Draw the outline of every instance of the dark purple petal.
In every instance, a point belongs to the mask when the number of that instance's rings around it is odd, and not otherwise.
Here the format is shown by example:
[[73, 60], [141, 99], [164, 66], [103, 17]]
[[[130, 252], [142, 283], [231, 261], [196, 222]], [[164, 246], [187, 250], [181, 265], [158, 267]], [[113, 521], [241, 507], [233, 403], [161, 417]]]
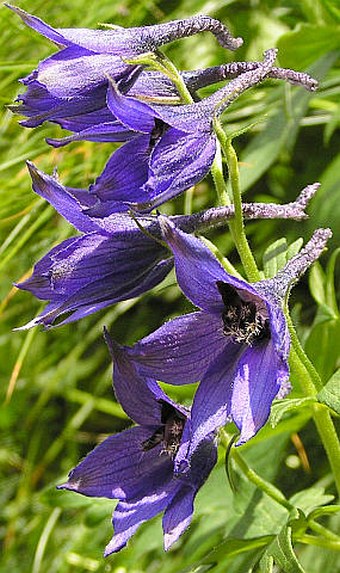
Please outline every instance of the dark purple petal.
[[70, 472], [68, 481], [58, 488], [74, 491], [88, 496], [124, 499], [132, 499], [141, 497], [158, 488], [171, 479], [173, 463], [168, 456], [160, 455], [160, 445], [148, 451], [143, 451], [143, 442], [152, 436], [155, 427], [141, 427], [137, 426], [129, 429], [106, 439], [86, 456], [84, 460]]
[[84, 232], [90, 232], [98, 230], [98, 225], [82, 212], [82, 207], [77, 199], [64, 187], [58, 182], [56, 178], [49, 176], [39, 170], [31, 163], [27, 162], [28, 167], [32, 180], [33, 190], [45, 199], [66, 219], [77, 229]]
[[233, 389], [233, 381], [238, 362], [245, 348], [240, 345], [229, 342], [225, 339], [225, 347], [218, 357], [211, 361], [211, 366], [202, 379], [194, 398], [191, 415], [192, 437], [189, 452], [189, 456], [194, 452], [200, 443], [212, 432], [226, 424], [231, 412], [231, 401]]
[[173, 545], [189, 526], [191, 522], [194, 509], [193, 502], [194, 502], [194, 498], [197, 492], [191, 488], [185, 486], [180, 488], [165, 511], [162, 522], [164, 534], [164, 547], [166, 551]]
[[120, 79], [124, 74], [129, 73], [132, 67], [125, 64], [119, 56], [104, 54], [92, 54], [77, 47], [69, 47], [54, 54], [39, 64], [38, 72], [35, 78], [39, 83], [46, 87], [51, 94], [56, 97], [66, 99], [64, 98], [78, 97], [107, 83], [109, 77], [115, 80]]
[[239, 361], [233, 382], [233, 390], [231, 402], [231, 413], [234, 421], [240, 431], [240, 435], [237, 445], [242, 444], [255, 435], [268, 419], [272, 402], [279, 392], [281, 385], [288, 381], [288, 365], [280, 360], [271, 340], [246, 348]]
[[146, 194], [150, 199], [146, 205], [138, 206], [142, 210], [150, 210], [155, 207], [174, 197], [202, 180], [209, 170], [213, 162], [216, 151], [216, 137], [211, 134], [186, 134], [171, 128], [161, 137], [152, 152], [149, 164], [149, 176], [144, 187]]
[[[32, 277], [18, 287], [32, 292], [37, 296], [49, 294], [50, 303], [40, 315], [21, 328], [26, 329], [39, 324], [50, 326], [58, 319], [58, 326], [77, 320], [115, 303], [141, 295], [160, 283], [170, 271], [173, 265], [172, 259], [157, 260], [160, 254], [161, 247], [149, 252], [143, 248], [143, 244], [138, 245], [138, 237], [132, 250], [127, 243], [124, 248], [118, 249], [114, 240], [106, 239], [98, 235], [99, 246], [90, 253], [84, 253], [82, 249], [82, 241], [89, 242], [90, 235], [85, 235], [67, 246], [70, 251], [70, 260], [66, 260], [65, 254], [60, 249], [60, 262], [53, 263], [48, 255], [42, 259], [35, 269]], [[103, 266], [98, 265], [98, 257], [100, 253], [103, 260]], [[57, 249], [53, 254], [59, 255]], [[79, 260], [71, 262], [75, 257]], [[50, 286], [48, 291], [47, 280]]]
[[210, 313], [218, 313], [220, 316], [224, 307], [221, 296], [217, 287], [217, 280], [230, 284], [242, 292], [242, 295], [261, 300], [258, 293], [253, 286], [227, 273], [223, 268], [215, 257], [204, 243], [192, 235], [187, 234], [177, 229], [171, 221], [162, 215], [159, 219], [164, 237], [174, 253], [176, 274], [179, 285], [185, 295], [197, 306]]
[[115, 117], [125, 126], [129, 129], [142, 133], [149, 134], [151, 133], [155, 125], [154, 119], [156, 114], [153, 111], [148, 105], [136, 99], [122, 95], [114, 84], [110, 81], [107, 94], [107, 105], [114, 117]]
[[205, 373], [211, 361], [219, 354], [226, 344], [226, 338], [222, 330], [222, 321], [220, 317], [213, 316], [200, 312], [196, 312], [179, 317], [166, 323], [153, 333], [141, 340], [128, 350], [132, 359], [138, 362], [141, 373], [148, 376], [152, 376], [165, 382], [178, 385], [192, 383], [200, 380]]
[[[96, 124], [73, 135], [59, 139], [49, 138], [46, 139], [47, 143], [57, 148], [62, 147], [76, 141], [108, 142], [125, 142], [136, 136], [135, 133], [126, 129], [118, 121], [111, 121], [113, 122], [101, 123]], [[68, 129], [71, 127], [64, 126]], [[73, 124], [72, 128], [74, 128]]]
[[187, 415], [187, 411], [174, 403], [160, 388], [154, 379], [142, 377], [137, 370], [136, 366], [130, 359], [127, 352], [109, 337], [107, 332], [105, 338], [114, 360], [114, 365], [113, 380], [115, 393], [118, 401], [131, 419], [142, 425], [154, 425], [158, 426], [162, 424], [161, 413], [161, 403], [166, 402], [180, 411], [183, 415]]
[[[176, 472], [176, 466], [181, 466], [181, 455], [179, 451], [175, 460], [175, 471], [176, 478], [181, 485], [165, 512], [163, 519], [164, 543], [166, 551], [173, 544], [189, 525], [192, 517], [193, 509], [193, 501], [199, 489], [204, 483], [211, 472], [217, 461], [217, 450], [214, 435], [210, 435], [199, 444], [194, 453], [190, 456], [190, 460], [183, 475], [182, 471]], [[189, 420], [186, 426], [191, 425]]]
[[141, 524], [157, 515], [166, 508], [173, 494], [173, 490], [177, 487], [173, 480], [164, 484], [164, 487], [150, 493], [150, 495], [134, 502], [120, 502], [117, 506], [114, 512], [112, 521], [114, 529], [114, 536], [106, 548], [104, 555], [107, 556], [122, 549]]
[[72, 43], [65, 38], [62, 33], [62, 30], [55, 29], [50, 26], [37, 17], [26, 12], [17, 6], [13, 6], [7, 3], [4, 4], [13, 11], [22, 19], [24, 23], [44, 36], [57, 44], [64, 45], [71, 45]]
[[[107, 202], [124, 202], [145, 201], [148, 196], [142, 189], [143, 184], [147, 180], [149, 151], [149, 136], [142, 135], [135, 138], [118, 149], [111, 157], [105, 167], [103, 172], [90, 188], [90, 192], [99, 197], [100, 201]], [[88, 212], [94, 215], [96, 212], [96, 206]]]

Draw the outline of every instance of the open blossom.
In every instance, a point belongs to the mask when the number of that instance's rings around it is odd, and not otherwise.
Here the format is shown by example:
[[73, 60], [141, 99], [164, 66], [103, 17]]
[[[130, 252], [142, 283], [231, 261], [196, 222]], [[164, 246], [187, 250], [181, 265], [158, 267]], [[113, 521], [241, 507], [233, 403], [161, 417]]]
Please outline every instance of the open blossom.
[[192, 457], [190, 471], [183, 475], [174, 476], [175, 459], [182, 447], [186, 448], [186, 443], [190, 434], [190, 414], [188, 410], [170, 400], [153, 379], [142, 377], [122, 348], [108, 340], [114, 359], [114, 385], [116, 396], [125, 411], [138, 425], [106, 439], [98, 446], [74, 469], [70, 472], [68, 480], [60, 489], [66, 489], [88, 496], [102, 497], [120, 500], [113, 513], [114, 536], [104, 551], [106, 556], [123, 548], [142, 523], [163, 511], [164, 546], [167, 550], [188, 527], [192, 519], [194, 499], [198, 490], [204, 483], [216, 462], [217, 455], [213, 435], [208, 437]]
[[175, 228], [168, 219], [160, 217], [165, 239], [173, 251], [178, 284], [186, 296], [200, 310], [171, 320], [129, 349], [130, 355], [139, 363], [141, 372], [172, 384], [200, 381], [192, 407], [192, 435], [189, 449], [183, 460], [188, 460], [205, 436], [232, 419], [240, 431], [238, 445], [246, 442], [266, 423], [274, 397], [285, 395], [289, 390], [289, 377], [288, 358], [290, 339], [287, 325], [282, 309], [284, 297], [292, 284], [321, 253], [330, 234], [328, 230], [317, 230], [310, 242], [276, 277], [250, 284], [227, 273], [205, 245], [198, 239]]
[[[57, 179], [40, 172], [33, 164], [28, 164], [34, 191], [51, 203], [81, 234], [67, 239], [50, 250], [35, 266], [32, 276], [17, 286], [21, 289], [31, 291], [37, 298], [50, 301], [41, 313], [22, 328], [29, 328], [41, 323], [47, 327], [77, 320], [115, 303], [141, 295], [160, 283], [173, 268], [173, 259], [171, 251], [161, 242], [161, 232], [157, 216], [139, 216], [134, 220], [129, 213], [117, 213], [105, 218], [96, 218], [86, 214], [92, 198], [86, 191], [64, 188]], [[306, 217], [305, 208], [318, 187], [318, 183], [304, 189], [296, 202], [288, 205], [258, 204], [243, 204], [245, 218], [293, 218], [300, 219]], [[224, 223], [234, 215], [234, 210], [231, 206], [210, 209], [190, 216], [175, 216], [171, 218], [179, 228], [189, 232]]]
[[[41, 62], [36, 70], [21, 81], [28, 87], [26, 93], [19, 96], [20, 104], [16, 110], [29, 118], [22, 123], [28, 127], [34, 127], [47, 120], [55, 121], [66, 129], [82, 134], [82, 138], [94, 141], [125, 141], [129, 139], [130, 133], [112, 116], [105, 103], [109, 77], [117, 82], [123, 93], [132, 85], [142, 70], [141, 66], [128, 64], [124, 60], [133, 58], [143, 53], [154, 51], [161, 46], [174, 40], [206, 31], [212, 32], [222, 46], [233, 50], [243, 43], [240, 38], [233, 38], [228, 29], [219, 21], [203, 15], [156, 25], [133, 28], [114, 27], [104, 30], [98, 30], [79, 28], [54, 28], [19, 8], [7, 5], [19, 15], [26, 24], [59, 46], [61, 50]], [[146, 93], [152, 92], [162, 94], [162, 80], [159, 75], [152, 75], [147, 81]], [[145, 82], [140, 81], [141, 95], [145, 90]]]

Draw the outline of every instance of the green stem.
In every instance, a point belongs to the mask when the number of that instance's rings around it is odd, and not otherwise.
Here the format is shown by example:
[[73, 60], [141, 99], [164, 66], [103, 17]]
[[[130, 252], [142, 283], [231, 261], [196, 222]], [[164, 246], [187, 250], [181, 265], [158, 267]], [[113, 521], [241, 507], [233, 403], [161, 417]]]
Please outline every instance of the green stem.
[[305, 535], [299, 536], [297, 540], [302, 543], [309, 545], [312, 545], [336, 551], [340, 551], [340, 541], [334, 541], [327, 539], [323, 539], [319, 537], [314, 536], [307, 534], [303, 534]]
[[189, 104], [193, 103], [193, 99], [190, 92], [187, 87], [175, 65], [162, 53], [161, 58], [162, 56], [162, 64], [164, 67], [164, 72], [171, 80], [177, 89], [183, 104]]
[[[251, 468], [248, 465], [236, 448], [232, 447], [230, 450], [230, 454], [248, 480], [271, 498], [289, 511], [293, 510], [294, 506], [287, 500], [280, 490], [262, 478]], [[228, 451], [230, 439], [225, 430], [221, 430], [220, 434], [222, 443]]]
[[308, 523], [309, 528], [320, 535], [321, 535], [325, 538], [335, 542], [340, 543], [340, 537], [325, 527], [321, 525], [313, 520], [309, 520]]
[[[335, 483], [340, 498], [340, 443], [329, 411], [323, 406], [319, 404], [315, 404], [313, 408], [313, 418], [328, 458], [334, 477]], [[297, 353], [293, 343], [296, 341], [292, 339], [292, 349], [290, 355], [290, 363], [298, 378], [305, 395], [313, 397], [317, 397], [317, 391], [306, 367]]]
[[286, 316], [291, 339], [291, 345], [295, 352], [298, 358], [304, 367], [307, 371], [309, 375], [311, 382], [309, 386], [309, 395], [316, 395], [318, 391], [320, 391], [323, 386], [319, 375], [314, 366], [309, 359], [301, 345], [300, 341], [296, 333], [294, 325], [287, 309]]
[[218, 198], [219, 204], [227, 206], [231, 205], [230, 199], [228, 195], [223, 173], [222, 156], [221, 151], [221, 147], [219, 141], [217, 141], [217, 145], [215, 158], [211, 168], [211, 172], [213, 179]]
[[207, 245], [210, 250], [216, 257], [219, 261], [225, 270], [230, 274], [242, 280], [243, 278], [237, 270], [228, 259], [227, 257], [223, 256], [215, 244], [210, 241], [210, 240], [203, 236], [200, 236], [201, 240]]
[[313, 416], [315, 424], [322, 441], [333, 473], [338, 495], [340, 498], [340, 445], [338, 436], [330, 413], [326, 408], [319, 404], [315, 404], [313, 409], [314, 411]]
[[228, 139], [219, 122], [215, 120], [215, 130], [221, 145], [222, 150], [226, 158], [231, 186], [235, 211], [234, 220], [229, 222], [229, 226], [234, 242], [239, 254], [248, 279], [251, 282], [259, 281], [261, 277], [254, 258], [248, 243], [245, 231], [243, 218], [238, 161], [237, 156], [230, 139]]

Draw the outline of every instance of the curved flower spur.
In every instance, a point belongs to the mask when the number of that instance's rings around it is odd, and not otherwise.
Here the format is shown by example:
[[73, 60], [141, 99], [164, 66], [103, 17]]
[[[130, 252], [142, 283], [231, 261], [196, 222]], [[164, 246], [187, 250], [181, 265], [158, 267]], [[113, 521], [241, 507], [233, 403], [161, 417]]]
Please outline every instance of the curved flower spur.
[[190, 433], [190, 414], [188, 410], [170, 400], [153, 379], [142, 377], [138, 370], [138, 366], [131, 361], [124, 350], [111, 340], [106, 332], [106, 338], [114, 360], [114, 387], [117, 398], [125, 411], [138, 425], [106, 439], [89, 454], [76, 468], [71, 471], [67, 483], [58, 487], [86, 495], [120, 500], [113, 513], [114, 536], [104, 551], [106, 556], [123, 548], [141, 524], [163, 511], [164, 546], [166, 551], [188, 527], [192, 519], [194, 498], [215, 465], [217, 457], [216, 447], [213, 434], [205, 439], [192, 457], [190, 471], [184, 476], [174, 476], [174, 468], [176, 456], [181, 449], [187, 449], [187, 443]]
[[[138, 216], [134, 219], [127, 213], [118, 213], [104, 219], [91, 217], [85, 212], [88, 207], [89, 196], [87, 192], [72, 194], [74, 190], [63, 187], [56, 178], [42, 173], [33, 165], [28, 163], [34, 191], [47, 200], [82, 234], [65, 240], [47, 253], [35, 266], [32, 276], [22, 283], [17, 285], [19, 289], [27, 290], [40, 299], [50, 301], [45, 309], [35, 318], [21, 328], [29, 328], [41, 323], [46, 327], [56, 324], [60, 325], [79, 319], [117, 302], [141, 295], [160, 283], [173, 267], [173, 256], [163, 241], [157, 216]], [[305, 209], [318, 188], [318, 183], [305, 188], [295, 202], [287, 205], [263, 204], [242, 204], [245, 218], [253, 219], [264, 218], [281, 218], [302, 219], [307, 217]], [[187, 232], [192, 232], [227, 223], [234, 214], [234, 206], [209, 209], [190, 216], [175, 216], [171, 218], [179, 228]]]
[[184, 294], [200, 310], [171, 320], [128, 350], [130, 356], [139, 363], [141, 373], [172, 384], [200, 382], [192, 407], [192, 436], [188, 453], [184, 455], [184, 460], [189, 461], [192, 454], [204, 438], [211, 432], [233, 420], [240, 432], [237, 444], [242, 444], [251, 438], [265, 423], [269, 415], [272, 402], [275, 398], [284, 396], [289, 390], [289, 376], [288, 359], [290, 340], [287, 324], [282, 307], [291, 286], [320, 255], [331, 235], [330, 229], [319, 229], [299, 254], [291, 259], [276, 277], [250, 284], [227, 273], [205, 245], [198, 239], [179, 230], [166, 218], [162, 216], [160, 222], [164, 237], [173, 252], [178, 283]]
[[[234, 50], [242, 44], [241, 38], [233, 38], [227, 27], [217, 20], [207, 16], [201, 15], [151, 26], [128, 28], [113, 26], [108, 30], [98, 30], [79, 28], [53, 28], [38, 18], [17, 7], [5, 4], [12, 10], [29, 26], [59, 46], [61, 50], [41, 62], [36, 70], [21, 81], [28, 87], [26, 93], [18, 96], [20, 105], [11, 109], [29, 117], [22, 124], [28, 127], [35, 127], [48, 119], [59, 123], [65, 128], [76, 132], [83, 131], [83, 138], [95, 141], [126, 141], [130, 134], [112, 115], [105, 104], [106, 93], [108, 85], [108, 76], [116, 81], [123, 92], [129, 89], [143, 69], [141, 66], [128, 64], [124, 60], [133, 58], [147, 52], [156, 51], [160, 47], [175, 40], [208, 31], [212, 33], [223, 47]], [[154, 95], [162, 86], [159, 76], [151, 76], [149, 83]]]
[[92, 215], [103, 216], [132, 208], [137, 211], [148, 212], [201, 181], [210, 170], [216, 154], [217, 139], [214, 129], [214, 122], [233, 101], [248, 89], [256, 85], [268, 77], [273, 77], [297, 83], [298, 81], [308, 89], [315, 89], [317, 83], [305, 74], [298, 76], [291, 70], [276, 68], [279, 72], [272, 73], [277, 51], [272, 49], [265, 52], [264, 61], [242, 73], [212, 95], [198, 102], [185, 105], [166, 105], [146, 103], [128, 95], [122, 95], [114, 84], [109, 87], [107, 103], [112, 113], [126, 128], [136, 132], [136, 137], [114, 152], [105, 167], [103, 172], [90, 188], [90, 192], [98, 198], [98, 204], [90, 211]]

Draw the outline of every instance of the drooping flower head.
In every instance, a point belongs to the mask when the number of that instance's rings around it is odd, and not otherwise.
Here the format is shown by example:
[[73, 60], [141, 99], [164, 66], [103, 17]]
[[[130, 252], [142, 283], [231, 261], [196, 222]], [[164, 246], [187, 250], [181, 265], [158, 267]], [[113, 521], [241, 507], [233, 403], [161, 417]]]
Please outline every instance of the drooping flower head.
[[[98, 198], [98, 203], [91, 211], [92, 215], [102, 216], [114, 212], [132, 208], [138, 211], [148, 212], [197, 183], [209, 172], [215, 157], [217, 140], [214, 128], [214, 121], [240, 94], [270, 76], [297, 81], [296, 75], [289, 70], [272, 73], [276, 50], [272, 49], [265, 52], [264, 60], [249, 68], [212, 95], [200, 101], [185, 105], [163, 105], [156, 103], [147, 103], [131, 96], [121, 94], [115, 85], [111, 84], [108, 93], [107, 104], [112, 113], [126, 128], [136, 133], [136, 137], [124, 145], [112, 155], [102, 173], [90, 188], [91, 193]], [[313, 83], [309, 83], [305, 77], [302, 84], [310, 88]]]
[[321, 253], [330, 235], [329, 230], [318, 230], [303, 250], [274, 278], [250, 284], [227, 273], [205, 245], [198, 239], [175, 228], [170, 221], [162, 216], [161, 223], [165, 239], [173, 251], [178, 284], [186, 296], [200, 310], [170, 321], [129, 349], [130, 355], [139, 363], [141, 372], [172, 384], [200, 382], [192, 407], [192, 434], [189, 452], [184, 456], [187, 461], [205, 436], [230, 420], [234, 421], [240, 433], [237, 445], [246, 442], [266, 423], [274, 397], [283, 396], [289, 391], [289, 376], [288, 359], [290, 340], [287, 324], [282, 310], [283, 300], [292, 282], [296, 280]]
[[[138, 216], [134, 219], [127, 213], [117, 213], [105, 218], [92, 217], [86, 213], [91, 203], [91, 196], [85, 191], [66, 188], [55, 178], [47, 175], [28, 162], [34, 191], [51, 203], [81, 234], [67, 239], [48, 252], [35, 266], [32, 276], [17, 286], [22, 289], [32, 292], [37, 298], [50, 301], [41, 313], [22, 328], [29, 328], [41, 323], [46, 327], [57, 324], [59, 325], [79, 319], [117, 302], [141, 295], [160, 283], [173, 267], [172, 253], [162, 241], [160, 226], [156, 216]], [[244, 213], [246, 218], [306, 218], [305, 208], [319, 185], [315, 184], [306, 188], [295, 203], [286, 205], [260, 204], [244, 204]], [[179, 228], [189, 232], [224, 223], [234, 215], [233, 206], [212, 209], [189, 216], [176, 216], [171, 218]]]
[[114, 370], [114, 387], [117, 398], [126, 412], [138, 425], [106, 439], [89, 454], [69, 475], [68, 482], [59, 487], [89, 496], [102, 497], [120, 500], [113, 513], [114, 534], [105, 551], [105, 556], [122, 549], [141, 524], [163, 511], [164, 546], [167, 550], [188, 527], [192, 519], [194, 498], [208, 476], [216, 462], [216, 447], [213, 434], [205, 440], [192, 458], [190, 470], [183, 476], [174, 476], [175, 459], [181, 449], [187, 449], [187, 444], [190, 434], [190, 414], [188, 410], [170, 400], [153, 379], [141, 377], [137, 367], [128, 357], [123, 349], [111, 341], [106, 334], [115, 361]]
[[[174, 40], [206, 31], [212, 32], [223, 47], [233, 50], [242, 44], [241, 38], [233, 38], [226, 26], [211, 17], [202, 15], [157, 25], [132, 28], [125, 28], [117, 26], [104, 30], [98, 30], [79, 28], [53, 28], [38, 18], [25, 12], [21, 9], [7, 4], [29, 26], [59, 46], [61, 50], [41, 62], [36, 70], [21, 81], [28, 87], [26, 93], [19, 96], [18, 101], [21, 102], [16, 110], [29, 118], [22, 123], [28, 127], [35, 127], [46, 120], [55, 121], [65, 128], [82, 135], [77, 137], [94, 141], [127, 141], [132, 134], [114, 119], [106, 105], [106, 93], [108, 85], [108, 77], [116, 81], [124, 94], [135, 82], [142, 70], [141, 66], [128, 64], [124, 60], [133, 58], [143, 53], [155, 51], [161, 46]], [[170, 89], [159, 75], [148, 76], [147, 82], [140, 81], [140, 92], [150, 93], [150, 88], [155, 94], [159, 90], [162, 97], [162, 84], [166, 92], [176, 94], [176, 90]]]

